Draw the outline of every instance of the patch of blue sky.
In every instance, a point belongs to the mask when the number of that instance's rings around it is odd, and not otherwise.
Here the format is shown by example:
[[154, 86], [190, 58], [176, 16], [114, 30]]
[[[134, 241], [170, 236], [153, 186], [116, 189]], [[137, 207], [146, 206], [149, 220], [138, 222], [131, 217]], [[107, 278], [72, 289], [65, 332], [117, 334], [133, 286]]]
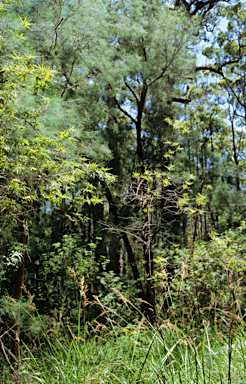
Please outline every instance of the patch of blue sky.
[[228, 24], [228, 20], [226, 18], [222, 18], [216, 29], [210, 32], [207, 32], [207, 36], [209, 40], [209, 42], [202, 41], [197, 47], [196, 60], [197, 58], [197, 65], [201, 66], [209, 64], [208, 63], [208, 58], [202, 54], [202, 52], [205, 48], [211, 44], [211, 40], [214, 38], [215, 34], [217, 34], [220, 32], [225, 32], [227, 29]]

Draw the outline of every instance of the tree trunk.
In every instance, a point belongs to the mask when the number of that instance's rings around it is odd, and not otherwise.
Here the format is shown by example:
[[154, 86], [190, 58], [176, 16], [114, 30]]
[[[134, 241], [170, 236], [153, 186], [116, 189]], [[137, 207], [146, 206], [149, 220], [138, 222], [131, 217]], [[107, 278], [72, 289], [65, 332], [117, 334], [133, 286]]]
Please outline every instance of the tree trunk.
[[[154, 319], [153, 315], [153, 311], [151, 307], [152, 305], [148, 300], [149, 297], [146, 294], [142, 284], [138, 267], [132, 247], [128, 237], [126, 233], [122, 233], [122, 237], [127, 254], [128, 258], [128, 262], [132, 270], [133, 277], [136, 283], [136, 288], [140, 291], [141, 307], [142, 311], [153, 324]], [[113, 201], [113, 198], [109, 189], [103, 181], [101, 182], [105, 189], [105, 194], [107, 198], [110, 208], [110, 210], [113, 215], [115, 220], [115, 224], [118, 224], [119, 220], [117, 209]]]
[[232, 158], [237, 170], [236, 173], [236, 187], [237, 191], [240, 191], [240, 177], [238, 172], [239, 164], [238, 157], [238, 153], [236, 143], [235, 130], [234, 123], [234, 119], [235, 111], [233, 116], [230, 116], [231, 127], [232, 135]]
[[[195, 218], [194, 229], [192, 241], [191, 250], [191, 257], [193, 257], [194, 249], [194, 245], [197, 234], [197, 230], [198, 216], [198, 211], [200, 208], [200, 206], [197, 206], [197, 210]], [[202, 192], [205, 181], [208, 171], [206, 171], [202, 180], [199, 193], [202, 194]]]
[[[22, 294], [22, 287], [24, 283], [24, 279], [25, 259], [25, 251], [24, 251], [22, 256], [22, 260], [18, 268], [17, 273], [15, 286], [14, 293], [14, 298], [18, 300], [21, 298]], [[28, 244], [27, 243], [27, 236], [24, 225], [24, 223], [23, 221], [22, 228], [22, 232], [20, 238], [20, 243], [24, 245]]]
[[[23, 251], [22, 260], [18, 268], [17, 273], [15, 286], [14, 293], [14, 298], [17, 300], [21, 299], [24, 281], [25, 259], [25, 251]], [[11, 347], [12, 353], [16, 356], [18, 356], [19, 348], [19, 341], [20, 327], [19, 323], [20, 313], [19, 314], [20, 309], [19, 307], [15, 322], [17, 325], [17, 329], [13, 339], [12, 338]], [[20, 243], [24, 245], [28, 244], [27, 243], [27, 236], [24, 224], [24, 220], [23, 218], [22, 226], [22, 230], [20, 238]]]
[[142, 165], [143, 163], [143, 159], [142, 140], [141, 135], [142, 123], [142, 119], [143, 111], [145, 103], [147, 92], [147, 86], [144, 81], [143, 89], [142, 89], [140, 101], [138, 101], [138, 106], [137, 104], [138, 111], [136, 124], [137, 142], [137, 155], [139, 160]]
[[154, 266], [153, 253], [151, 245], [151, 239], [143, 239], [144, 260], [145, 260], [146, 282], [146, 299], [148, 303], [149, 303], [151, 307], [148, 311], [148, 317], [151, 323], [153, 324], [155, 319], [155, 290], [153, 278]]

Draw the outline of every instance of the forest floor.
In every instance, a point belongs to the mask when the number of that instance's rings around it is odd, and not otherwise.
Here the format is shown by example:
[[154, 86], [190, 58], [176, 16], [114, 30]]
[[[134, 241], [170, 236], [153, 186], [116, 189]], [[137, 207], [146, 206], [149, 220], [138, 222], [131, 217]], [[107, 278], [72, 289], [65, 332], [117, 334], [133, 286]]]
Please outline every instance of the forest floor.
[[15, 365], [15, 374], [10, 376], [8, 368], [2, 370], [2, 384], [22, 383], [63, 384], [80, 384], [119, 383], [126, 384], [145, 383], [222, 384], [246, 384], [246, 333], [242, 327], [234, 328], [228, 323], [228, 331], [224, 327], [224, 333], [204, 320], [201, 327], [196, 327], [191, 324], [189, 328], [183, 328], [173, 323], [169, 320], [162, 321], [158, 327], [152, 326], [143, 318], [137, 321], [120, 325], [108, 317], [108, 324], [98, 324], [94, 330], [89, 332], [86, 328], [77, 331], [77, 337], [70, 329], [65, 329], [57, 335], [45, 332], [39, 340], [39, 344], [34, 351], [23, 344], [21, 348], [20, 361], [19, 366]]

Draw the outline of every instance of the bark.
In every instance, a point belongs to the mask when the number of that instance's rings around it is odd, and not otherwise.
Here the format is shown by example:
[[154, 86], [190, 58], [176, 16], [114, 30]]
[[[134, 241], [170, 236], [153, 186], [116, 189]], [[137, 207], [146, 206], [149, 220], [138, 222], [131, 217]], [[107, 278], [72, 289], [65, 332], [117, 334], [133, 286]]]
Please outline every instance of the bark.
[[[195, 215], [195, 217], [194, 230], [192, 242], [191, 251], [191, 257], [193, 257], [194, 249], [194, 245], [197, 233], [198, 216], [198, 211], [200, 208], [199, 204], [197, 207], [196, 217]], [[206, 178], [208, 171], [206, 171], [203, 177], [201, 184], [199, 193], [202, 194], [202, 192]]]
[[[233, 156], [233, 160], [238, 170], [239, 163], [238, 158], [236, 143], [235, 134], [234, 121], [235, 120], [231, 119], [231, 123], [232, 137], [232, 144]], [[236, 187], [237, 191], [240, 191], [240, 180], [238, 172], [236, 174]]]
[[155, 318], [155, 291], [153, 277], [154, 266], [153, 253], [151, 246], [151, 239], [143, 239], [143, 245], [145, 264], [146, 278], [147, 276], [146, 283], [146, 298], [147, 302], [151, 305], [152, 312], [150, 318], [151, 323], [153, 323]]
[[[18, 268], [17, 273], [15, 286], [14, 293], [14, 298], [17, 300], [21, 299], [24, 281], [25, 259], [25, 252], [24, 253], [23, 251], [22, 260]], [[11, 351], [13, 355], [18, 356], [19, 348], [19, 339], [20, 329], [19, 320], [20, 314], [18, 309], [18, 313], [16, 317], [14, 327], [16, 324], [17, 330], [11, 342]], [[22, 226], [22, 230], [20, 238], [20, 242], [24, 245], [28, 244], [27, 243], [27, 236], [24, 225], [24, 220], [23, 218]]]
[[143, 87], [141, 94], [140, 100], [138, 103], [138, 112], [136, 124], [137, 140], [137, 153], [139, 160], [142, 165], [143, 162], [143, 157], [142, 142], [141, 135], [142, 123], [142, 119], [143, 111], [145, 103], [147, 92], [147, 86], [145, 81]]
[[[125, 83], [127, 87], [133, 95], [136, 101], [138, 113], [137, 114], [137, 118], [135, 119], [125, 110], [122, 108], [120, 104], [116, 98], [114, 98], [115, 103], [119, 110], [127, 116], [134, 124], [136, 128], [137, 140], [137, 155], [139, 160], [143, 167], [143, 158], [142, 141], [141, 134], [142, 124], [142, 120], [143, 112], [145, 104], [148, 88], [147, 84], [145, 80], [143, 80], [143, 86], [139, 100], [137, 96], [133, 90], [126, 81]], [[109, 84], [110, 88], [112, 87]]]
[[[22, 294], [22, 287], [24, 283], [24, 278], [25, 260], [25, 252], [23, 252], [22, 259], [22, 260], [18, 268], [17, 273], [15, 286], [14, 293], [14, 298], [18, 300], [21, 298]], [[24, 222], [22, 226], [22, 231], [20, 239], [20, 243], [21, 243], [24, 245], [28, 244], [27, 243], [27, 235], [25, 231], [24, 224]]]

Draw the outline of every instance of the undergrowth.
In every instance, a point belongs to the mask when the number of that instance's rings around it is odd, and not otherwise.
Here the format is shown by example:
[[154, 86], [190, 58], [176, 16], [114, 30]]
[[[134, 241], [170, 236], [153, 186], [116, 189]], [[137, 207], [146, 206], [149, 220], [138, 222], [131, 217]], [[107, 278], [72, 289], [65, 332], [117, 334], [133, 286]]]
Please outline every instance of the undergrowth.
[[[246, 335], [240, 316], [232, 312], [219, 317], [221, 325], [219, 330], [216, 323], [211, 324], [205, 320], [198, 327], [192, 319], [186, 326], [181, 326], [182, 322], [159, 319], [158, 324], [152, 325], [138, 311], [138, 318], [131, 322], [126, 320], [112, 309], [106, 307], [96, 298], [97, 302], [102, 308], [102, 316], [90, 324], [86, 323], [83, 317], [86, 301], [82, 291], [81, 296], [82, 300], [78, 310], [78, 325], [74, 326], [65, 322], [61, 323], [59, 332], [45, 327], [38, 337], [38, 345], [34, 351], [22, 342], [19, 347], [19, 363], [15, 365], [13, 374], [10, 376], [6, 369], [2, 371], [2, 383], [6, 384], [19, 383], [65, 384], [98, 383], [144, 383], [223, 384], [244, 384], [246, 376]], [[127, 311], [133, 311], [137, 314], [137, 309], [125, 298], [119, 294]]]

